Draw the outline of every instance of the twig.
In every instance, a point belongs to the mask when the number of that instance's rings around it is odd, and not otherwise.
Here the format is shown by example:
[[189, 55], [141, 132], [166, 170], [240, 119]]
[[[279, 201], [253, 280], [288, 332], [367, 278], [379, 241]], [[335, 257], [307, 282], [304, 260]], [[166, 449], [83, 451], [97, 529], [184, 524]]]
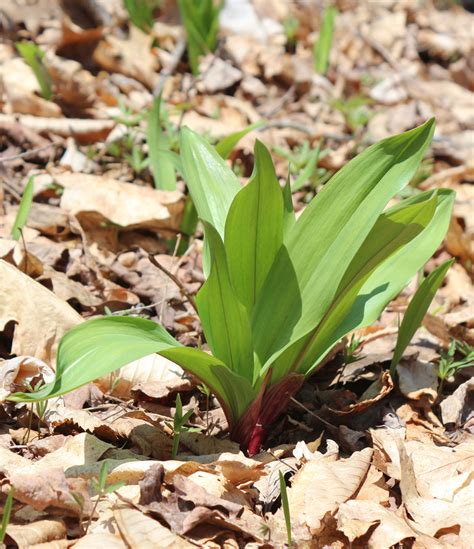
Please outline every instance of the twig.
[[330, 423], [314, 412], [298, 401], [293, 397], [290, 397], [290, 400], [295, 404], [302, 408], [305, 411], [314, 417], [319, 421], [325, 425], [332, 430], [336, 429], [337, 430], [336, 426]]
[[176, 45], [175, 49], [169, 63], [161, 72], [159, 81], [157, 85], [153, 91], [153, 96], [156, 97], [160, 96], [162, 94], [166, 81], [175, 71], [185, 51], [187, 42], [186, 37], [182, 36], [178, 41]]
[[176, 284], [183, 294], [198, 315], [198, 311], [197, 306], [193, 296], [190, 294], [176, 276], [163, 266], [156, 260], [152, 254], [149, 254], [148, 257], [151, 263], [160, 270], [164, 273]]
[[53, 147], [55, 147], [64, 144], [59, 141], [53, 141], [43, 146], [39, 147], [14, 155], [4, 157], [0, 157], [0, 164], [29, 156], [29, 155], [38, 153]]

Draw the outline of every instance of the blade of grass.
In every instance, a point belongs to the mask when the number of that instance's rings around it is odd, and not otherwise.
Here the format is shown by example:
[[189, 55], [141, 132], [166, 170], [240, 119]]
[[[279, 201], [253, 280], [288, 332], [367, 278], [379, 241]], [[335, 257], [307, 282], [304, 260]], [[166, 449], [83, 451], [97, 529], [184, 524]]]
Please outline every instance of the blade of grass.
[[284, 477], [281, 471], [279, 471], [280, 490], [281, 496], [281, 501], [284, 514], [287, 533], [288, 546], [291, 547], [292, 543], [291, 520], [288, 498], [286, 485]]
[[11, 235], [14, 240], [19, 240], [22, 230], [26, 224], [31, 207], [33, 199], [34, 181], [34, 177], [30, 177], [24, 191], [16, 217], [15, 221], [13, 225]]
[[329, 64], [329, 60], [332, 43], [334, 23], [337, 12], [336, 7], [330, 6], [324, 10], [323, 14], [319, 38], [314, 47], [314, 63], [316, 72], [322, 74], [326, 74]]
[[455, 260], [453, 259], [447, 261], [430, 273], [421, 284], [415, 293], [404, 315], [399, 331], [396, 345], [390, 368], [390, 372], [393, 377], [397, 365], [416, 331], [421, 324], [428, 309], [449, 268]]
[[35, 44], [31, 42], [20, 42], [15, 44], [18, 51], [24, 60], [31, 68], [37, 80], [40, 87], [42, 97], [47, 100], [51, 99], [53, 95], [52, 88], [52, 79], [44, 63], [44, 58], [45, 54], [43, 50]]

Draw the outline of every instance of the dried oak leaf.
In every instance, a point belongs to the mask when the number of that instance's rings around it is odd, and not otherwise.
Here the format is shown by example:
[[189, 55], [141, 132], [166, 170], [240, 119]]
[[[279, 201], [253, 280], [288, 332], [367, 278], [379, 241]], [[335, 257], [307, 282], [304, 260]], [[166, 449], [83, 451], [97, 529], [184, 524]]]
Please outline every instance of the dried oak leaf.
[[[65, 540], [67, 536], [66, 526], [62, 520], [49, 520], [41, 520], [25, 524], [9, 524], [7, 528], [7, 535], [15, 542], [19, 549], [26, 549], [37, 544], [47, 544], [56, 540]], [[56, 547], [52, 545], [50, 547]]]

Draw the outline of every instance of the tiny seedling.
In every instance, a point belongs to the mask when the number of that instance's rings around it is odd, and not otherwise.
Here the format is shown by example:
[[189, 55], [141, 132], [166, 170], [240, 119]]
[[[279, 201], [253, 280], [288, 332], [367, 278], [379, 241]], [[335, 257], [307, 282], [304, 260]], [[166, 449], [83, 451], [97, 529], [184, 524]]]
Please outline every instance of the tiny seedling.
[[296, 48], [297, 38], [297, 34], [299, 27], [299, 21], [294, 15], [290, 14], [283, 21], [283, 28], [286, 39], [286, 49], [290, 52], [294, 52]]
[[388, 303], [396, 297], [434, 253], [447, 231], [455, 193], [446, 189], [428, 190], [388, 208], [387, 204], [412, 178], [431, 140], [434, 129], [434, 119], [419, 127], [382, 141], [366, 149], [331, 178], [296, 220], [288, 186], [280, 187], [269, 152], [261, 142], [256, 142], [254, 171], [247, 185], [243, 186], [226, 163], [205, 139], [186, 128], [182, 128], [180, 149], [183, 174], [196, 210], [204, 226], [203, 268], [206, 281], [195, 299], [206, 341], [212, 354], [183, 346], [160, 325], [142, 318], [113, 316], [89, 320], [70, 330], [59, 344], [55, 381], [37, 392], [12, 394], [9, 399], [16, 401], [32, 401], [62, 394], [109, 373], [134, 360], [155, 352], [178, 364], [208, 386], [221, 404], [226, 415], [231, 437], [250, 453], [258, 451], [272, 424], [284, 410], [305, 379], [316, 371], [330, 351], [345, 335], [373, 323]]
[[33, 200], [34, 184], [34, 177], [30, 177], [23, 193], [22, 197], [12, 229], [11, 234], [13, 239], [18, 241], [21, 236], [22, 231], [27, 222], [28, 218], [31, 208]]
[[326, 74], [329, 64], [330, 55], [332, 44], [334, 24], [337, 13], [336, 7], [329, 6], [323, 11], [321, 26], [318, 40], [315, 44], [314, 49], [314, 64], [316, 72], [320, 74]]
[[160, 0], [124, 0], [124, 5], [127, 11], [131, 21], [135, 26], [147, 34], [152, 29], [154, 22], [154, 12], [160, 5]]
[[291, 547], [292, 543], [291, 519], [286, 484], [284, 476], [280, 470], [279, 473], [279, 477], [281, 500], [284, 515], [287, 534], [288, 547]]
[[329, 154], [329, 150], [325, 149], [321, 151], [321, 143], [314, 149], [311, 148], [308, 140], [304, 140], [302, 144], [294, 149], [292, 151], [278, 146], [273, 147], [274, 152], [288, 161], [290, 173], [294, 179], [291, 184], [291, 191], [297, 191], [309, 183], [314, 187], [318, 185], [323, 185], [331, 177], [332, 173], [326, 169], [317, 167], [319, 161]]
[[199, 58], [203, 55], [214, 52], [217, 46], [219, 15], [223, 2], [216, 3], [214, 0], [178, 0], [178, 4], [182, 21], [186, 31], [188, 44], [187, 48], [189, 64], [194, 75], [199, 74]]
[[[96, 511], [99, 502], [102, 497], [117, 490], [125, 485], [125, 481], [107, 485], [107, 478], [109, 470], [107, 461], [106, 460], [102, 462], [97, 480], [92, 478], [91, 482], [91, 486], [97, 497], [95, 502], [85, 529], [85, 534], [88, 531]], [[77, 504], [81, 506], [81, 501], [82, 497], [77, 498], [77, 494], [72, 494]]]
[[3, 511], [0, 529], [0, 545], [3, 544], [6, 536], [7, 530], [10, 520], [11, 513], [13, 506], [13, 501], [14, 487], [12, 486], [9, 491], [6, 500]]
[[355, 134], [367, 125], [373, 115], [372, 110], [368, 107], [373, 103], [371, 99], [362, 95], [356, 95], [346, 99], [336, 99], [331, 102], [332, 107], [343, 113], [348, 130]]
[[53, 97], [52, 85], [53, 81], [44, 63], [44, 58], [45, 54], [41, 48], [32, 42], [19, 42], [15, 44], [18, 51], [24, 60], [31, 68], [37, 80], [40, 87], [42, 98], [49, 100]]
[[362, 339], [358, 338], [352, 333], [350, 341], [344, 346], [343, 353], [343, 360], [344, 366], [346, 366], [362, 359], [364, 356], [359, 354], [359, 349], [363, 341]]
[[[193, 414], [193, 410], [190, 410], [183, 415], [183, 410], [181, 398], [178, 392], [176, 399], [176, 405], [172, 428], [173, 430], [173, 440], [171, 456], [172, 459], [175, 459], [178, 453], [180, 440], [180, 436], [182, 432], [198, 432], [201, 430], [199, 428], [187, 427], [185, 425]], [[171, 428], [171, 424], [167, 425]]]
[[[452, 339], [450, 343], [448, 350], [442, 354], [438, 366], [438, 377], [440, 381], [438, 389], [438, 394], [441, 395], [446, 381], [448, 381], [456, 375], [459, 370], [469, 367], [474, 366], [474, 348], [466, 343]], [[455, 360], [456, 351], [460, 354], [462, 358], [458, 360]]]

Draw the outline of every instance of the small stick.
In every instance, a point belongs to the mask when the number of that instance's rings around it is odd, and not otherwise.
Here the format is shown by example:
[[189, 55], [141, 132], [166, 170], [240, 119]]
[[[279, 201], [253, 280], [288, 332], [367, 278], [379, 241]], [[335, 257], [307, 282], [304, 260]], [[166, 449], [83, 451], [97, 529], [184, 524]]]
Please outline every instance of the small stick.
[[62, 144], [63, 143], [58, 141], [54, 141], [46, 145], [36, 148], [14, 155], [4, 157], [0, 157], [0, 164], [29, 156], [30, 154], [34, 154]]
[[198, 311], [197, 306], [193, 296], [189, 293], [183, 285], [176, 276], [163, 266], [156, 260], [152, 254], [149, 254], [148, 257], [151, 263], [160, 270], [164, 273], [176, 284], [183, 294], [198, 315]]

